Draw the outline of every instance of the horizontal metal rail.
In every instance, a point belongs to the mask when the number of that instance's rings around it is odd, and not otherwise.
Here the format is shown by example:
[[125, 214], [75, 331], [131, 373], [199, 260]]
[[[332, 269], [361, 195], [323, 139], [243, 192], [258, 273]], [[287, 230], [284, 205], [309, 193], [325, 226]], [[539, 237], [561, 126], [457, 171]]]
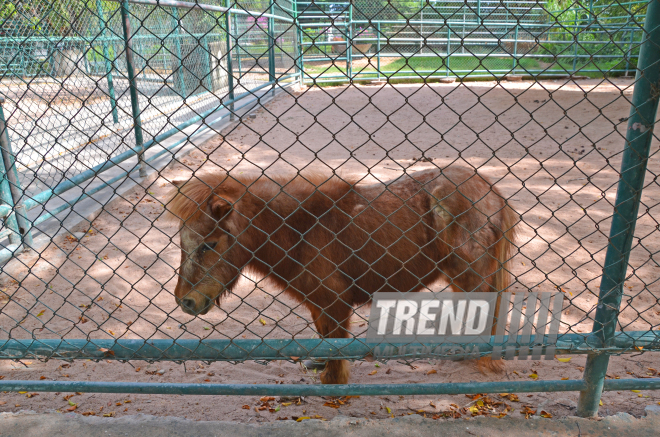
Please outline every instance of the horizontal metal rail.
[[[149, 5], [153, 6], [170, 7], [190, 9], [200, 9], [205, 11], [226, 13], [251, 16], [255, 18], [263, 17], [276, 19], [293, 23], [295, 19], [273, 14], [255, 12], [237, 8], [230, 8], [205, 4], [179, 1], [173, 0], [128, 0], [129, 3], [134, 4]], [[109, 0], [116, 2], [120, 2], [123, 0]]]
[[[357, 395], [366, 396], [389, 395], [441, 395], [517, 392], [521, 393], [538, 392], [555, 392], [580, 391], [586, 389], [586, 382], [579, 380], [516, 381], [486, 382], [404, 384], [355, 384], [333, 385], [295, 384], [212, 384], [119, 382], [23, 380], [0, 380], [0, 391], [77, 392], [112, 393], [203, 395], [228, 395], [259, 396], [263, 395], [284, 396], [336, 396]], [[615, 391], [639, 389], [650, 390], [660, 389], [660, 377], [651, 379], [619, 379], [605, 380], [604, 391]]]
[[[174, 340], [161, 339], [147, 340], [113, 339], [48, 339], [10, 340], [0, 343], [0, 359], [20, 359], [30, 356], [47, 357], [51, 359], [72, 359], [77, 358], [127, 360], [196, 360], [207, 361], [274, 360], [290, 360], [294, 357], [301, 357], [345, 359], [361, 359], [372, 354], [375, 345], [365, 343], [364, 339], [275, 339], [253, 340], [248, 339], [230, 340], [194, 340], [190, 339]], [[555, 346], [556, 354], [587, 354], [596, 351], [611, 354], [637, 351], [636, 347], [646, 350], [660, 350], [660, 331], [638, 331], [632, 332], [618, 332], [611, 345], [604, 347], [598, 336], [590, 334], [560, 334]], [[480, 355], [490, 355], [495, 345], [517, 345], [517, 350], [521, 348], [522, 336], [517, 337], [517, 343], [508, 343], [507, 335], [502, 342], [492, 337], [490, 343], [472, 343], [463, 345], [464, 353], [457, 353], [454, 344], [384, 343], [379, 348], [394, 347], [388, 355], [391, 359], [420, 355], [424, 351], [431, 351], [439, 347], [441, 352], [431, 353], [434, 358], [473, 358], [475, 347]], [[532, 336], [524, 345], [547, 344]]]

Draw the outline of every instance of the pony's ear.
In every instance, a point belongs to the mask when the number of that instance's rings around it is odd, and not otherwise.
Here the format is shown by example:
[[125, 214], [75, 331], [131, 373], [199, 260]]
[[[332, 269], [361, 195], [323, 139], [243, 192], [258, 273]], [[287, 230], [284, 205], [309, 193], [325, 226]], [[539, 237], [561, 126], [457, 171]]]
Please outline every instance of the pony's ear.
[[179, 188], [184, 185], [187, 181], [188, 180], [181, 179], [178, 179], [170, 181], [170, 183]]
[[215, 194], [213, 194], [210, 198], [207, 205], [206, 211], [209, 216], [215, 220], [218, 221], [222, 220], [230, 211], [232, 209], [232, 205], [226, 200], [222, 198]]

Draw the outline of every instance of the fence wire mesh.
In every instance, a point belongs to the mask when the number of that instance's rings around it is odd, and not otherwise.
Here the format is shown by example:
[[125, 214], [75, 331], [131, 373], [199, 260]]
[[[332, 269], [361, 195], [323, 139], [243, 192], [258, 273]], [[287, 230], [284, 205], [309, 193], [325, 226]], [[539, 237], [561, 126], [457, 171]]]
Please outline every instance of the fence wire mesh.
[[[555, 292], [564, 295], [559, 351], [569, 353], [646, 351], [657, 348], [658, 307], [658, 138], [653, 132], [658, 84], [644, 100], [633, 100], [633, 91], [654, 76], [639, 74], [640, 46], [656, 54], [658, 29], [644, 25], [648, 2], [423, 1], [283, 2], [65, 1], [4, 3], [0, 11], [0, 90], [12, 163], [5, 158], [3, 187], [5, 251], [14, 257], [4, 266], [0, 316], [1, 358], [216, 360], [331, 358], [363, 359], [373, 351], [364, 342], [371, 294], [380, 291]], [[614, 251], [611, 235], [617, 189], [634, 142], [645, 140], [651, 148], [630, 171], [645, 180], [642, 191], [631, 188], [640, 205], [632, 246], [619, 259], [630, 257], [616, 320], [617, 340], [605, 336], [607, 321], [594, 322], [611, 295], [599, 289], [607, 250]], [[21, 205], [32, 233], [49, 244], [19, 256]], [[85, 198], [101, 211], [93, 220], [72, 206]], [[206, 129], [215, 134], [201, 145], [191, 139]], [[325, 382], [347, 382], [336, 367], [334, 376]], [[655, 71], [660, 59], [653, 58], [645, 68]], [[180, 190], [174, 200], [167, 195], [173, 184]], [[350, 341], [321, 342], [319, 336]]]

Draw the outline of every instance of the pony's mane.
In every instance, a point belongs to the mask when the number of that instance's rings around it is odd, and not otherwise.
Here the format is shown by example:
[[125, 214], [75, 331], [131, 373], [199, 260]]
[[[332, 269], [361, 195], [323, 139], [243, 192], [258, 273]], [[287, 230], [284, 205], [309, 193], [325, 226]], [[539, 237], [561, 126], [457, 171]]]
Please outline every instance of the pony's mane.
[[186, 181], [173, 181], [174, 186], [168, 194], [166, 203], [167, 219], [184, 222], [188, 220], [193, 220], [204, 210], [209, 199], [213, 193], [221, 195], [225, 194], [230, 198], [240, 196], [240, 192], [248, 191], [261, 197], [269, 198], [274, 196], [282, 190], [294, 194], [298, 192], [304, 192], [308, 193], [315, 189], [336, 186], [342, 186], [346, 187], [356, 182], [355, 178], [344, 178], [318, 172], [306, 172], [296, 175], [280, 175], [276, 176], [254, 175], [231, 175], [223, 173], [208, 173], [194, 176]]

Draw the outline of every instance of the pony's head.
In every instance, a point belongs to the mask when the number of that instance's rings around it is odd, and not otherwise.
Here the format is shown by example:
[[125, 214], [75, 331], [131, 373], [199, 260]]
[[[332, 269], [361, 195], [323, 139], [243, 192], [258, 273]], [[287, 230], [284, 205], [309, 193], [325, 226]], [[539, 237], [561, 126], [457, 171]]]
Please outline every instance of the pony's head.
[[225, 293], [231, 290], [239, 277], [240, 271], [249, 260], [249, 253], [237, 242], [238, 226], [242, 220], [234, 210], [234, 205], [244, 190], [244, 185], [224, 174], [195, 177], [187, 181], [174, 181], [175, 187], [166, 206], [171, 218], [180, 222], [179, 232], [181, 253], [181, 262], [175, 293], [176, 301], [183, 311], [191, 315], [206, 314], [221, 297]]

